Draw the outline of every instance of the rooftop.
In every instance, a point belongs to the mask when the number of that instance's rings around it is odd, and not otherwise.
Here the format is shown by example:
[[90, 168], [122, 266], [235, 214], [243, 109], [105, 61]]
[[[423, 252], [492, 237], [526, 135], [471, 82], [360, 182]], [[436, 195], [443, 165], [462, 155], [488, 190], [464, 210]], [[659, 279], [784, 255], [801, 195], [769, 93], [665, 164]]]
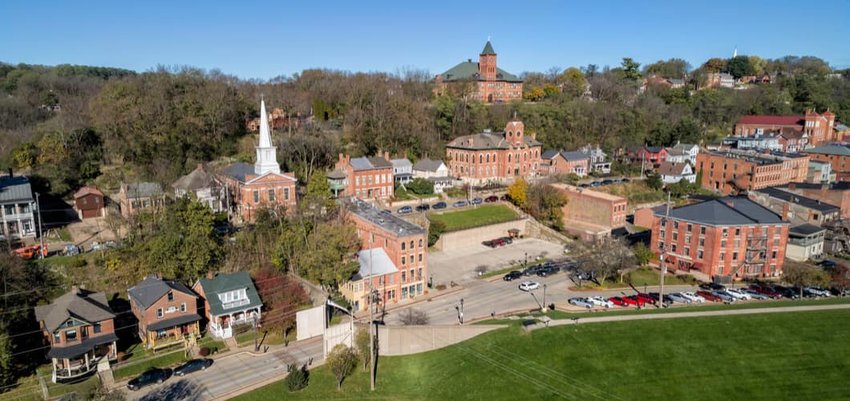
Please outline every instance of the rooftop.
[[162, 188], [159, 183], [147, 182], [138, 182], [134, 183], [126, 184], [126, 193], [128, 198], [143, 198], [155, 196], [159, 196], [163, 194]]
[[405, 158], [401, 158], [403, 159], [394, 159], [390, 160], [391, 163], [394, 168], [412, 167], [412, 165], [411, 161]]
[[184, 293], [196, 297], [195, 293], [184, 285], [175, 281], [163, 280], [155, 275], [150, 275], [137, 285], [128, 289], [129, 298], [132, 302], [136, 302], [143, 310], [148, 308], [170, 291], [175, 291]]
[[222, 174], [233, 178], [240, 182], [246, 182], [249, 175], [254, 175], [255, 173], [254, 165], [240, 162], [231, 164], [222, 170]]
[[73, 197], [76, 199], [80, 198], [84, 196], [92, 194], [98, 196], [102, 197], [104, 196], [102, 192], [93, 187], [88, 186], [84, 186], [74, 193]]
[[372, 276], [378, 276], [396, 272], [398, 270], [384, 249], [380, 247], [365, 249], [358, 252], [359, 270], [354, 276], [353, 281]]
[[[479, 74], [479, 63], [468, 60], [458, 64], [441, 74], [440, 75], [444, 81], [448, 82], [455, 81], [473, 81], [482, 80]], [[498, 67], [496, 69], [496, 80], [521, 83], [522, 79]]]
[[[218, 273], [212, 279], [206, 278], [199, 279], [199, 284], [203, 288], [204, 294], [210, 308], [209, 313], [213, 316], [217, 316], [230, 311], [241, 310], [254, 307], [263, 306], [250, 275], [246, 271], [231, 273]], [[221, 300], [218, 295], [222, 293], [243, 288], [246, 289], [246, 294], [249, 301], [247, 304], [242, 304], [226, 309], [224, 308]]]
[[50, 304], [35, 307], [35, 316], [38, 321], [43, 321], [46, 329], [50, 332], [54, 331], [67, 320], [72, 317], [82, 320], [88, 323], [94, 323], [105, 320], [114, 318], [115, 316], [108, 304], [106, 297], [104, 293], [96, 293], [75, 287], [73, 287], [70, 291], [56, 299]]
[[557, 189], [573, 193], [579, 194], [613, 202], [626, 201], [626, 198], [614, 195], [599, 191], [589, 189], [581, 188], [566, 184], [557, 183], [549, 184], [549, 185]]
[[376, 156], [372, 157], [362, 157], [354, 158], [350, 159], [349, 163], [354, 171], [362, 171], [375, 169], [392, 168], [393, 164], [389, 161], [382, 157]]
[[762, 165], [778, 164], [784, 161], [780, 158], [785, 156], [773, 156], [762, 153], [728, 150], [730, 151], [722, 151], [706, 152], [716, 156], [732, 159], [738, 159], [747, 161], [755, 164]]
[[810, 198], [780, 189], [780, 188], [770, 187], [757, 190], [753, 192], [761, 193], [783, 201], [800, 205], [809, 209], [820, 211], [822, 213], [836, 213], [840, 210], [839, 207]]
[[822, 227], [817, 226], [810, 224], [804, 224], [796, 226], [789, 228], [789, 236], [805, 237], [811, 235], [826, 231], [826, 229]]
[[0, 176], [0, 202], [25, 201], [33, 201], [33, 194], [30, 183], [27, 177], [19, 176], [12, 176], [6, 175], [4, 176]]
[[[507, 149], [511, 148], [504, 132], [484, 132], [477, 134], [462, 136], [455, 139], [446, 145], [447, 148], [456, 148], [477, 150], [500, 149]], [[541, 146], [540, 142], [533, 138], [528, 136], [523, 136], [524, 143], [528, 146]]]
[[390, 213], [387, 213], [377, 208], [371, 204], [355, 198], [347, 205], [348, 210], [352, 213], [376, 226], [377, 226], [399, 237], [404, 237], [414, 235], [425, 234], [427, 230], [417, 225], [413, 224]]
[[440, 160], [433, 160], [425, 158], [426, 159], [421, 159], [414, 164], [413, 169], [417, 171], [423, 171], [436, 172], [440, 166], [445, 164]]
[[202, 189], [218, 186], [218, 183], [213, 174], [207, 172], [202, 164], [199, 164], [196, 169], [188, 174], [181, 177], [175, 182], [172, 185], [173, 188], [180, 189], [187, 191], [196, 191]]
[[738, 120], [738, 124], [751, 124], [774, 125], [802, 125], [804, 120], [803, 116], [796, 115], [792, 116], [780, 116], [758, 115], [746, 115], [748, 116], [743, 116]]
[[804, 150], [801, 152], [809, 153], [829, 155], [846, 156], [850, 156], [850, 146], [846, 145], [836, 144], [829, 144]]
[[[710, 200], [673, 209], [670, 212], [670, 218], [690, 221], [713, 226], [763, 224], [787, 224], [779, 216], [768, 209], [744, 197], [727, 196], [722, 198]], [[655, 216], [664, 216], [666, 211], [659, 208], [653, 209]]]
[[686, 169], [688, 166], [688, 162], [682, 163], [662, 162], [659, 167], [658, 172], [660, 175], [675, 176], [680, 176], [684, 174]]

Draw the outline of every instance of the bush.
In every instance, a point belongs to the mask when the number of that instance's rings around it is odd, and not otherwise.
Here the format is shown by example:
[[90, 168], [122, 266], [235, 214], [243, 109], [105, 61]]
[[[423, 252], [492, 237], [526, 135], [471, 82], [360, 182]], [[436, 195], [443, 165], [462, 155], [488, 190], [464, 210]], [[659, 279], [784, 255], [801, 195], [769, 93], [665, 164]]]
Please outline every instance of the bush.
[[290, 365], [288, 369], [288, 375], [285, 380], [287, 387], [290, 392], [294, 392], [298, 391], [307, 387], [309, 380], [309, 372], [306, 364], [299, 368], [294, 365]]
[[206, 347], [203, 347], [199, 349], [199, 356], [204, 357], [205, 357], [209, 356], [211, 352], [210, 348]]
[[434, 184], [430, 181], [423, 178], [416, 178], [407, 184], [406, 187], [409, 191], [418, 195], [429, 195], [434, 193]]
[[436, 220], [431, 221], [429, 226], [428, 241], [428, 247], [433, 246], [439, 240], [440, 236], [446, 229], [446, 225], [442, 221]]

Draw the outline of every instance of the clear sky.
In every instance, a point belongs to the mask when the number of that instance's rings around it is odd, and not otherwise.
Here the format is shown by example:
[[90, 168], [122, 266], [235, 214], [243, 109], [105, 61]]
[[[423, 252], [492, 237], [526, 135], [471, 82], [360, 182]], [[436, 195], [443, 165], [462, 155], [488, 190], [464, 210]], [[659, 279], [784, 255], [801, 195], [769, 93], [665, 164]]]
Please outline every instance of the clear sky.
[[395, 71], [409, 67], [439, 73], [468, 58], [476, 58], [489, 35], [499, 56], [499, 66], [510, 72], [545, 71], [553, 66], [616, 65], [626, 55], [644, 64], [678, 56], [696, 66], [711, 56], [730, 57], [736, 45], [740, 54], [755, 54], [769, 59], [789, 55], [814, 55], [839, 68], [850, 67], [850, 3], [846, 0], [818, 1], [773, 0], [653, 1], [554, 1], [550, 0], [508, 1], [370, 1], [362, 0], [293, 2], [277, 1], [119, 1], [83, 1], [1, 0], [0, 5], [0, 62], [55, 65], [64, 63], [120, 67], [143, 71], [162, 65], [189, 65], [249, 78], [266, 79], [315, 67], [360, 71]]

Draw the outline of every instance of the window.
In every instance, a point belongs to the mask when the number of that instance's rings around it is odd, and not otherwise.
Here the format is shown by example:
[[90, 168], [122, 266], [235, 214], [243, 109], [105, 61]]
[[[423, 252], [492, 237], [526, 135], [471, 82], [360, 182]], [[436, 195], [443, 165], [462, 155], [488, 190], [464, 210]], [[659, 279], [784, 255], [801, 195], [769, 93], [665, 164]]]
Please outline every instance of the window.
[[101, 324], [100, 322], [97, 322], [93, 323], [93, 333], [96, 334], [101, 333], [102, 329]]
[[741, 229], [740, 228], [736, 228], [735, 231], [735, 235], [738, 236], [740, 235], [741, 231]]
[[406, 271], [402, 271], [401, 274], [401, 282], [404, 283], [406, 282]]
[[678, 232], [674, 231], [673, 234], [673, 241], [677, 241], [678, 239]]
[[401, 250], [405, 250], [406, 244], [407, 243], [403, 242], [401, 244]]
[[174, 297], [173, 292], [171, 291], [169, 291], [167, 295], [167, 300], [169, 301], [173, 301]]
[[180, 311], [181, 313], [185, 313], [187, 310], [187, 305], [184, 301], [182, 304], [181, 302]]
[[423, 246], [423, 239], [419, 239], [419, 244], [418, 244], [421, 249]]
[[275, 191], [274, 189], [270, 189], [267, 191], [268, 195], [268, 201], [270, 202], [274, 202], [275, 200]]
[[720, 246], [725, 249], [726, 247], [726, 240], [724, 239], [725, 240], [721, 240], [721, 244]]
[[684, 249], [684, 253], [686, 256], [690, 256], [690, 249], [689, 247], [685, 247]]
[[703, 247], [704, 245], [705, 240], [704, 238], [700, 238], [699, 241], [699, 247]]
[[732, 257], [733, 261], [736, 261], [738, 258], [738, 252], [733, 252]]
[[704, 254], [703, 255], [703, 250], [698, 250], [697, 255], [697, 259], [702, 259]]
[[77, 333], [75, 329], [71, 330], [69, 330], [65, 331], [65, 335], [66, 341], [75, 341], [77, 338]]
[[61, 343], [61, 335], [58, 333], [54, 333], [54, 337], [53, 342], [54, 344], [58, 344]]
[[418, 262], [422, 262], [423, 258], [423, 254], [421, 253], [419, 253], [418, 256]]
[[162, 308], [158, 308], [156, 314], [156, 315], [158, 319], [163, 317], [163, 310]]
[[288, 201], [290, 198], [290, 193], [289, 188], [284, 188], [284, 199]]
[[409, 244], [409, 248], [412, 249], [414, 248], [414, 242], [412, 239]]
[[690, 232], [691, 232], [693, 227], [692, 228], [692, 224], [688, 223], [686, 227], [687, 231]]
[[679, 223], [678, 225], [678, 221], [674, 221], [674, 229], [678, 229]]
[[674, 243], [672, 246], [671, 244], [671, 252], [674, 253], [676, 252], [677, 247]]
[[777, 251], [772, 251], [772, 259], [773, 259], [777, 258]]
[[725, 259], [725, 252], [721, 252], [720, 255], [719, 259], [722, 261], [726, 260]]
[[165, 313], [169, 314], [177, 311], [177, 308], [174, 306], [170, 306], [166, 309]]
[[401, 258], [401, 263], [402, 265], [406, 265], [406, 258], [407, 257], [403, 256]]
[[256, 203], [254, 204], [259, 203], [259, 192], [258, 190], [254, 190], [253, 193], [253, 202]]
[[422, 273], [423, 269], [421, 267], [418, 269], [417, 280], [421, 280], [422, 278]]

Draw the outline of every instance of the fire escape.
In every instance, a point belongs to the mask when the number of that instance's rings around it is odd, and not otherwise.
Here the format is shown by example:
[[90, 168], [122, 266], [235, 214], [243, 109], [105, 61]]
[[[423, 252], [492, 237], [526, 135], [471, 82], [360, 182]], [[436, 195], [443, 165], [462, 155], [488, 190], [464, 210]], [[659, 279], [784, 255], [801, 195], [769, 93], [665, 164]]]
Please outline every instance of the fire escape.
[[768, 250], [768, 237], [761, 232], [757, 233], [755, 229], [746, 241], [746, 250], [743, 259], [740, 264], [736, 269], [734, 273], [735, 277], [750, 277], [763, 275], [766, 271], [767, 258], [766, 257]]

